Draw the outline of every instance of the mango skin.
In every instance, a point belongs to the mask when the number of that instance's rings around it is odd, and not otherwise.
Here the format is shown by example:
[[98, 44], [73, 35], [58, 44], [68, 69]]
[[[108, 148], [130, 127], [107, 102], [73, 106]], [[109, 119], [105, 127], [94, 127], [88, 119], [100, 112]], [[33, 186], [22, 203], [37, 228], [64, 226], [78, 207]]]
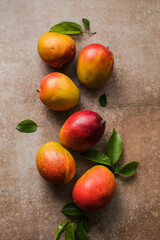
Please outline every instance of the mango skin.
[[83, 110], [75, 113], [70, 116], [66, 121], [62, 127], [60, 131], [59, 137], [60, 141], [64, 146], [73, 150], [86, 150], [90, 148], [98, 142], [103, 135], [105, 128], [105, 122], [101, 117], [100, 115], [95, 112], [87, 110]]
[[63, 185], [69, 182], [74, 177], [76, 170], [76, 165], [75, 161], [69, 151], [67, 150], [58, 143], [56, 142], [49, 142], [45, 144], [39, 149], [39, 150], [36, 157], [36, 162], [37, 168], [40, 174], [43, 178], [49, 182], [59, 185]]
[[45, 62], [49, 65], [55, 68], [62, 68], [71, 63], [75, 55], [76, 51], [76, 47], [73, 39], [69, 36], [64, 34], [52, 32], [46, 32], [39, 38], [38, 45], [37, 47], [39, 55], [42, 59]]
[[77, 71], [78, 77], [82, 84], [89, 88], [98, 88], [102, 86], [108, 81], [112, 74], [114, 65], [114, 60], [112, 52], [101, 44], [91, 44], [87, 46], [80, 52], [78, 59], [77, 67]]
[[77, 206], [84, 210], [85, 211], [94, 211], [99, 210], [103, 208], [110, 202], [114, 195], [116, 187], [116, 183], [115, 178], [112, 172], [107, 168], [103, 166], [99, 165], [97, 165], [88, 170], [75, 184], [73, 190], [72, 194], [73, 200]]
[[76, 105], [78, 104], [80, 97], [80, 92], [79, 90], [72, 80], [62, 73], [56, 72], [49, 74], [41, 80], [40, 89], [38, 89], [40, 99], [46, 106], [53, 110], [60, 111], [64, 111], [72, 108]]

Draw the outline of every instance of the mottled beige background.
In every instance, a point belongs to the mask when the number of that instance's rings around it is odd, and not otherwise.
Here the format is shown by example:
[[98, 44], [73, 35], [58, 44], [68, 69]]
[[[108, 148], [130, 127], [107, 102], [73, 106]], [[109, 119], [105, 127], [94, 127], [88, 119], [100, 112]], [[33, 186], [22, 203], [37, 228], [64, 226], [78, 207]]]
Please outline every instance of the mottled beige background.
[[[1, 140], [0, 147], [1, 151], [0, 158], [0, 240], [49, 240], [53, 238], [57, 225], [66, 218], [60, 211], [64, 204], [71, 201], [71, 190], [76, 180], [93, 164], [81, 158], [79, 153], [73, 152], [77, 165], [77, 174], [71, 183], [63, 187], [53, 187], [39, 176], [35, 164], [35, 156], [41, 145], [49, 141], [58, 141], [59, 130], [64, 121], [74, 112], [81, 109], [89, 109], [98, 112], [107, 122], [105, 134], [96, 148], [106, 152], [106, 144], [114, 126], [119, 133], [123, 141], [123, 154], [121, 160], [125, 163], [132, 161], [141, 161], [136, 175], [128, 179], [117, 178], [117, 190], [114, 200], [104, 210], [90, 215], [90, 226], [89, 236], [91, 240], [158, 240], [159, 229], [160, 227], [159, 196], [160, 150], [160, 52], [160, 0], [154, 0], [102, 0], [84, 0], [78, 1], [72, 0], [68, 1], [42, 0], [32, 1], [28, 0], [0, 0], [0, 51], [1, 55], [0, 94], [0, 134]], [[81, 23], [81, 17], [86, 17], [90, 20], [92, 30], [98, 33], [93, 36], [85, 35], [74, 37], [77, 47], [77, 53], [73, 62], [63, 72], [74, 80], [81, 92], [81, 103], [71, 111], [59, 113], [48, 110], [40, 101], [35, 90], [44, 76], [55, 70], [46, 65], [39, 57], [37, 53], [37, 42], [40, 35], [49, 30], [51, 26], [63, 20], [75, 21]], [[102, 88], [97, 90], [90, 90], [83, 87], [78, 81], [76, 74], [76, 63], [79, 52], [84, 46], [96, 42], [109, 46], [115, 57], [115, 66], [113, 75], [109, 82]], [[29, 134], [21, 133], [14, 129], [18, 123], [27, 118], [32, 119], [42, 126], [35, 133]], [[98, 101], [99, 96], [105, 92], [108, 97], [108, 106], [104, 108], [100, 107]], [[60, 239], [64, 239], [63, 235]]]

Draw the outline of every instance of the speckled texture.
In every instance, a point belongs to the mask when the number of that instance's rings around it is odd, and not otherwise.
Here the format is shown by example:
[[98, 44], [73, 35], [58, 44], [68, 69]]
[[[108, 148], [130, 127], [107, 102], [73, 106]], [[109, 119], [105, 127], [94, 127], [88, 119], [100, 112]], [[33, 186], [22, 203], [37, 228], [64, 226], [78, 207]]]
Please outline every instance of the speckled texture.
[[[90, 214], [91, 224], [89, 235], [91, 240], [158, 240], [160, 234], [159, 187], [160, 125], [160, 69], [159, 65], [160, 59], [160, 0], [154, 0], [105, 0], [85, 0], [77, 1], [73, 0], [67, 1], [43, 0], [31, 1], [27, 0], [17, 1], [1, 0], [0, 7], [0, 53], [1, 57], [0, 112], [0, 135], [1, 139], [0, 150], [1, 154], [0, 163], [0, 240], [49, 240], [53, 238], [57, 225], [66, 218], [60, 211], [64, 204], [71, 201], [71, 191], [75, 181], [93, 164], [81, 158], [77, 152], [73, 153], [77, 163], [77, 174], [71, 183], [62, 187], [54, 187], [41, 178], [36, 169], [35, 158], [37, 152], [41, 145], [49, 141], [58, 141], [59, 129], [70, 114], [81, 109], [90, 109], [98, 112], [107, 122], [106, 129], [103, 139], [97, 144], [96, 148], [106, 151], [106, 144], [114, 126], [119, 133], [123, 141], [123, 154], [120, 160], [124, 163], [131, 161], [141, 161], [136, 175], [128, 179], [117, 178], [117, 190], [113, 201], [102, 211]], [[40, 35], [49, 30], [51, 26], [63, 20], [75, 21], [80, 23], [82, 17], [86, 17], [90, 20], [92, 30], [98, 33], [93, 36], [85, 35], [74, 37], [77, 48], [77, 53], [73, 62], [63, 72], [74, 80], [81, 92], [81, 103], [71, 111], [59, 113], [47, 109], [41, 102], [35, 90], [39, 87], [40, 82], [43, 77], [54, 70], [43, 62], [37, 54], [37, 42]], [[97, 42], [109, 46], [115, 57], [115, 66], [113, 75], [109, 82], [102, 88], [97, 90], [88, 90], [79, 83], [76, 74], [76, 63], [78, 54], [82, 48], [88, 44]], [[22, 120], [30, 118], [42, 126], [34, 134], [24, 134], [15, 130], [15, 126]], [[108, 97], [108, 104], [107, 108], [101, 108], [98, 103], [99, 96], [105, 92]], [[64, 235], [60, 239], [64, 239]]]

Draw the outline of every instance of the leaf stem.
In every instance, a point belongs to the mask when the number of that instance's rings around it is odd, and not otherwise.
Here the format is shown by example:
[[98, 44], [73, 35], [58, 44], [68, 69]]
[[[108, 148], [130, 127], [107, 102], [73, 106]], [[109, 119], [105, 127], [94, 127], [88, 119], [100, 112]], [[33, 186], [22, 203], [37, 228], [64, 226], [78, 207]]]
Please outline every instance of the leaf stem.
[[97, 33], [95, 32], [91, 32], [87, 31], [84, 29], [82, 29], [82, 33], [88, 33], [86, 34], [93, 35]]
[[91, 32], [87, 33], [90, 35], [94, 35], [98, 32]]

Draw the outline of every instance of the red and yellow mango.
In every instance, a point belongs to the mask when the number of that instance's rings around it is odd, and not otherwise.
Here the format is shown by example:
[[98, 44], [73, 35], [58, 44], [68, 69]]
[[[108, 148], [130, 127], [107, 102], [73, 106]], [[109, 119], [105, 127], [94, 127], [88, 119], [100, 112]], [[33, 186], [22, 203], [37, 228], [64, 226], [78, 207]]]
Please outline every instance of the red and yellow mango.
[[94, 211], [99, 210], [103, 208], [110, 202], [114, 195], [116, 187], [116, 183], [115, 178], [112, 172], [107, 168], [103, 166], [99, 165], [97, 165], [88, 170], [76, 183], [74, 186], [72, 194], [73, 200], [77, 206], [85, 211]]
[[63, 74], [58, 72], [54, 72], [49, 74], [41, 80], [40, 89], [37, 90], [39, 93], [40, 98], [43, 103], [48, 107], [53, 110], [60, 111], [64, 111], [72, 108], [76, 105], [78, 104], [80, 98], [80, 94], [79, 90], [72, 80], [70, 78]]
[[101, 44], [91, 44], [82, 49], [82, 50], [79, 55], [78, 59], [77, 70], [78, 77], [81, 83], [87, 87], [90, 88], [97, 88], [102, 86], [108, 81], [112, 74], [114, 65], [114, 60], [112, 52]]
[[105, 122], [98, 113], [91, 111], [87, 110], [83, 110], [75, 113], [70, 116], [66, 121], [62, 127], [60, 131], [59, 138], [61, 142], [64, 146], [73, 150], [86, 150], [90, 148], [98, 142], [103, 135], [105, 128]]
[[36, 157], [36, 162], [37, 168], [40, 174], [43, 178], [49, 182], [59, 185], [63, 185], [69, 182], [74, 177], [76, 170], [76, 164], [74, 159], [68, 150], [67, 150], [58, 143], [56, 142], [49, 142], [45, 144], [39, 149], [39, 150]]

